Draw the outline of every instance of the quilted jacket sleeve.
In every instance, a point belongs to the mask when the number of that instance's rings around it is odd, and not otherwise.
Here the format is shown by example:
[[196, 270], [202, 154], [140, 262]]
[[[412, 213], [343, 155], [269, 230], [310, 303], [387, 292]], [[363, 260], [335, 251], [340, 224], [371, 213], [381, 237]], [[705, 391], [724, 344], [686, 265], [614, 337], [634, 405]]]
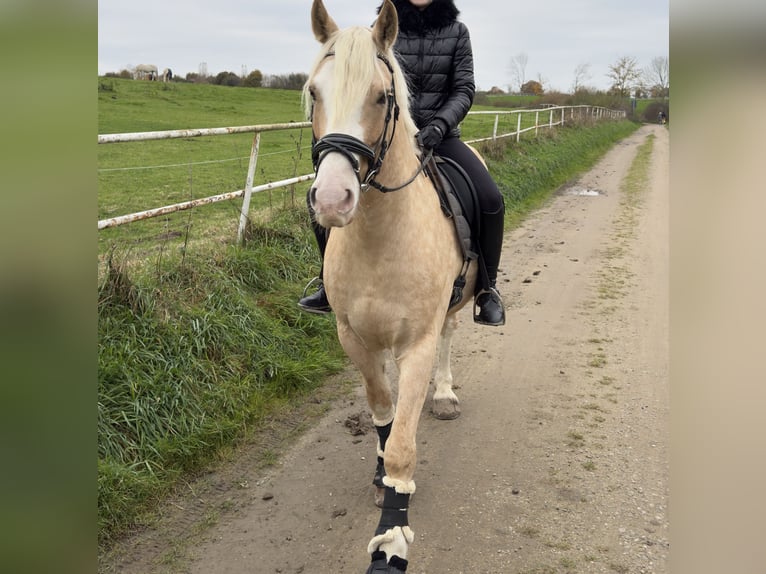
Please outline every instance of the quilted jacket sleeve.
[[444, 86], [444, 92], [445, 98], [441, 106], [436, 112], [434, 117], [444, 122], [448, 132], [454, 131], [467, 114], [471, 107], [473, 102], [475, 91], [474, 71], [472, 50], [469, 31], [463, 23], [456, 23], [457, 36], [452, 61], [451, 80], [450, 85]]

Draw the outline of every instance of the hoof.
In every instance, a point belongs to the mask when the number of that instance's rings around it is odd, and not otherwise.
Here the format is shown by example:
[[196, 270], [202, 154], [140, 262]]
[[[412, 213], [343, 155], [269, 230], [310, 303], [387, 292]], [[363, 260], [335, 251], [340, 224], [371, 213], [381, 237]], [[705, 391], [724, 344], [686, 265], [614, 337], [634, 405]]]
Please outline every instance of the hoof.
[[458, 418], [461, 413], [460, 406], [458, 402], [447, 399], [443, 399], [439, 400], [434, 400], [432, 406], [432, 413], [435, 418], [442, 420], [452, 420]]
[[382, 508], [383, 506], [385, 491], [385, 487], [379, 487], [375, 486], [374, 502], [377, 507]]

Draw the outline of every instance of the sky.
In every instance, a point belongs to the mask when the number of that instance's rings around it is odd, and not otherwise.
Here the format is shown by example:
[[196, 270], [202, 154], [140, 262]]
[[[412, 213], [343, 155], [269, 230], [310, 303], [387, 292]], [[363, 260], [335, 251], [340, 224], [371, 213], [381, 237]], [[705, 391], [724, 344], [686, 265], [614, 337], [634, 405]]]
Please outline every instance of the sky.
[[[155, 64], [160, 71], [169, 67], [176, 76], [199, 71], [203, 62], [210, 76], [228, 70], [237, 74], [259, 70], [266, 76], [308, 72], [319, 47], [311, 32], [310, 15], [311, 0], [129, 0], [98, 0], [98, 73], [115, 72], [141, 64]], [[519, 90], [510, 66], [517, 55], [526, 54], [525, 80], [541, 80], [546, 90], [571, 91], [577, 66], [586, 64], [589, 72], [581, 84], [603, 90], [610, 88], [609, 67], [623, 57], [633, 57], [642, 69], [648, 67], [654, 57], [669, 57], [669, 0], [541, 0], [515, 3], [504, 0], [456, 0], [461, 19], [469, 28], [473, 48], [476, 86], [479, 91], [497, 88]], [[381, 0], [324, 0], [327, 10], [340, 27], [372, 24]]]

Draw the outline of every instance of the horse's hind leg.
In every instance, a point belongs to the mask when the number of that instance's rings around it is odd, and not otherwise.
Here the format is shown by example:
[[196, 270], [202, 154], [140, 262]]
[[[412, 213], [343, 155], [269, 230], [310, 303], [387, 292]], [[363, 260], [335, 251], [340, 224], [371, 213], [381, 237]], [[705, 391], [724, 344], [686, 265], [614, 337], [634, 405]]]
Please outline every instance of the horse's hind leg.
[[451, 370], [451, 343], [454, 332], [457, 326], [457, 317], [453, 314], [446, 317], [442, 329], [436, 368], [434, 377], [435, 389], [432, 402], [432, 413], [437, 419], [450, 420], [459, 417], [461, 412], [458, 398], [452, 388], [453, 380]]

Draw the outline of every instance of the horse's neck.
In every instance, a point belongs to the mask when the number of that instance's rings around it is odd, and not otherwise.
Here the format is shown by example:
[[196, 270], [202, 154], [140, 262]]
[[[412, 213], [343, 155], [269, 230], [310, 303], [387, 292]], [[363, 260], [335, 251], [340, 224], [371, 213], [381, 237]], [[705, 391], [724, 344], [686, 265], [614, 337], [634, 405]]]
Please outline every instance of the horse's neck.
[[[430, 182], [420, 172], [420, 161], [414, 148], [398, 137], [396, 144], [391, 147], [376, 179], [383, 187], [396, 190], [385, 192], [367, 192], [363, 198], [362, 204], [367, 222], [371, 224], [377, 222], [386, 229], [395, 228], [401, 225], [410, 225], [410, 221], [417, 221], [428, 214], [429, 201], [424, 201], [423, 196], [432, 190]], [[401, 189], [396, 189], [414, 177], [412, 182]]]

